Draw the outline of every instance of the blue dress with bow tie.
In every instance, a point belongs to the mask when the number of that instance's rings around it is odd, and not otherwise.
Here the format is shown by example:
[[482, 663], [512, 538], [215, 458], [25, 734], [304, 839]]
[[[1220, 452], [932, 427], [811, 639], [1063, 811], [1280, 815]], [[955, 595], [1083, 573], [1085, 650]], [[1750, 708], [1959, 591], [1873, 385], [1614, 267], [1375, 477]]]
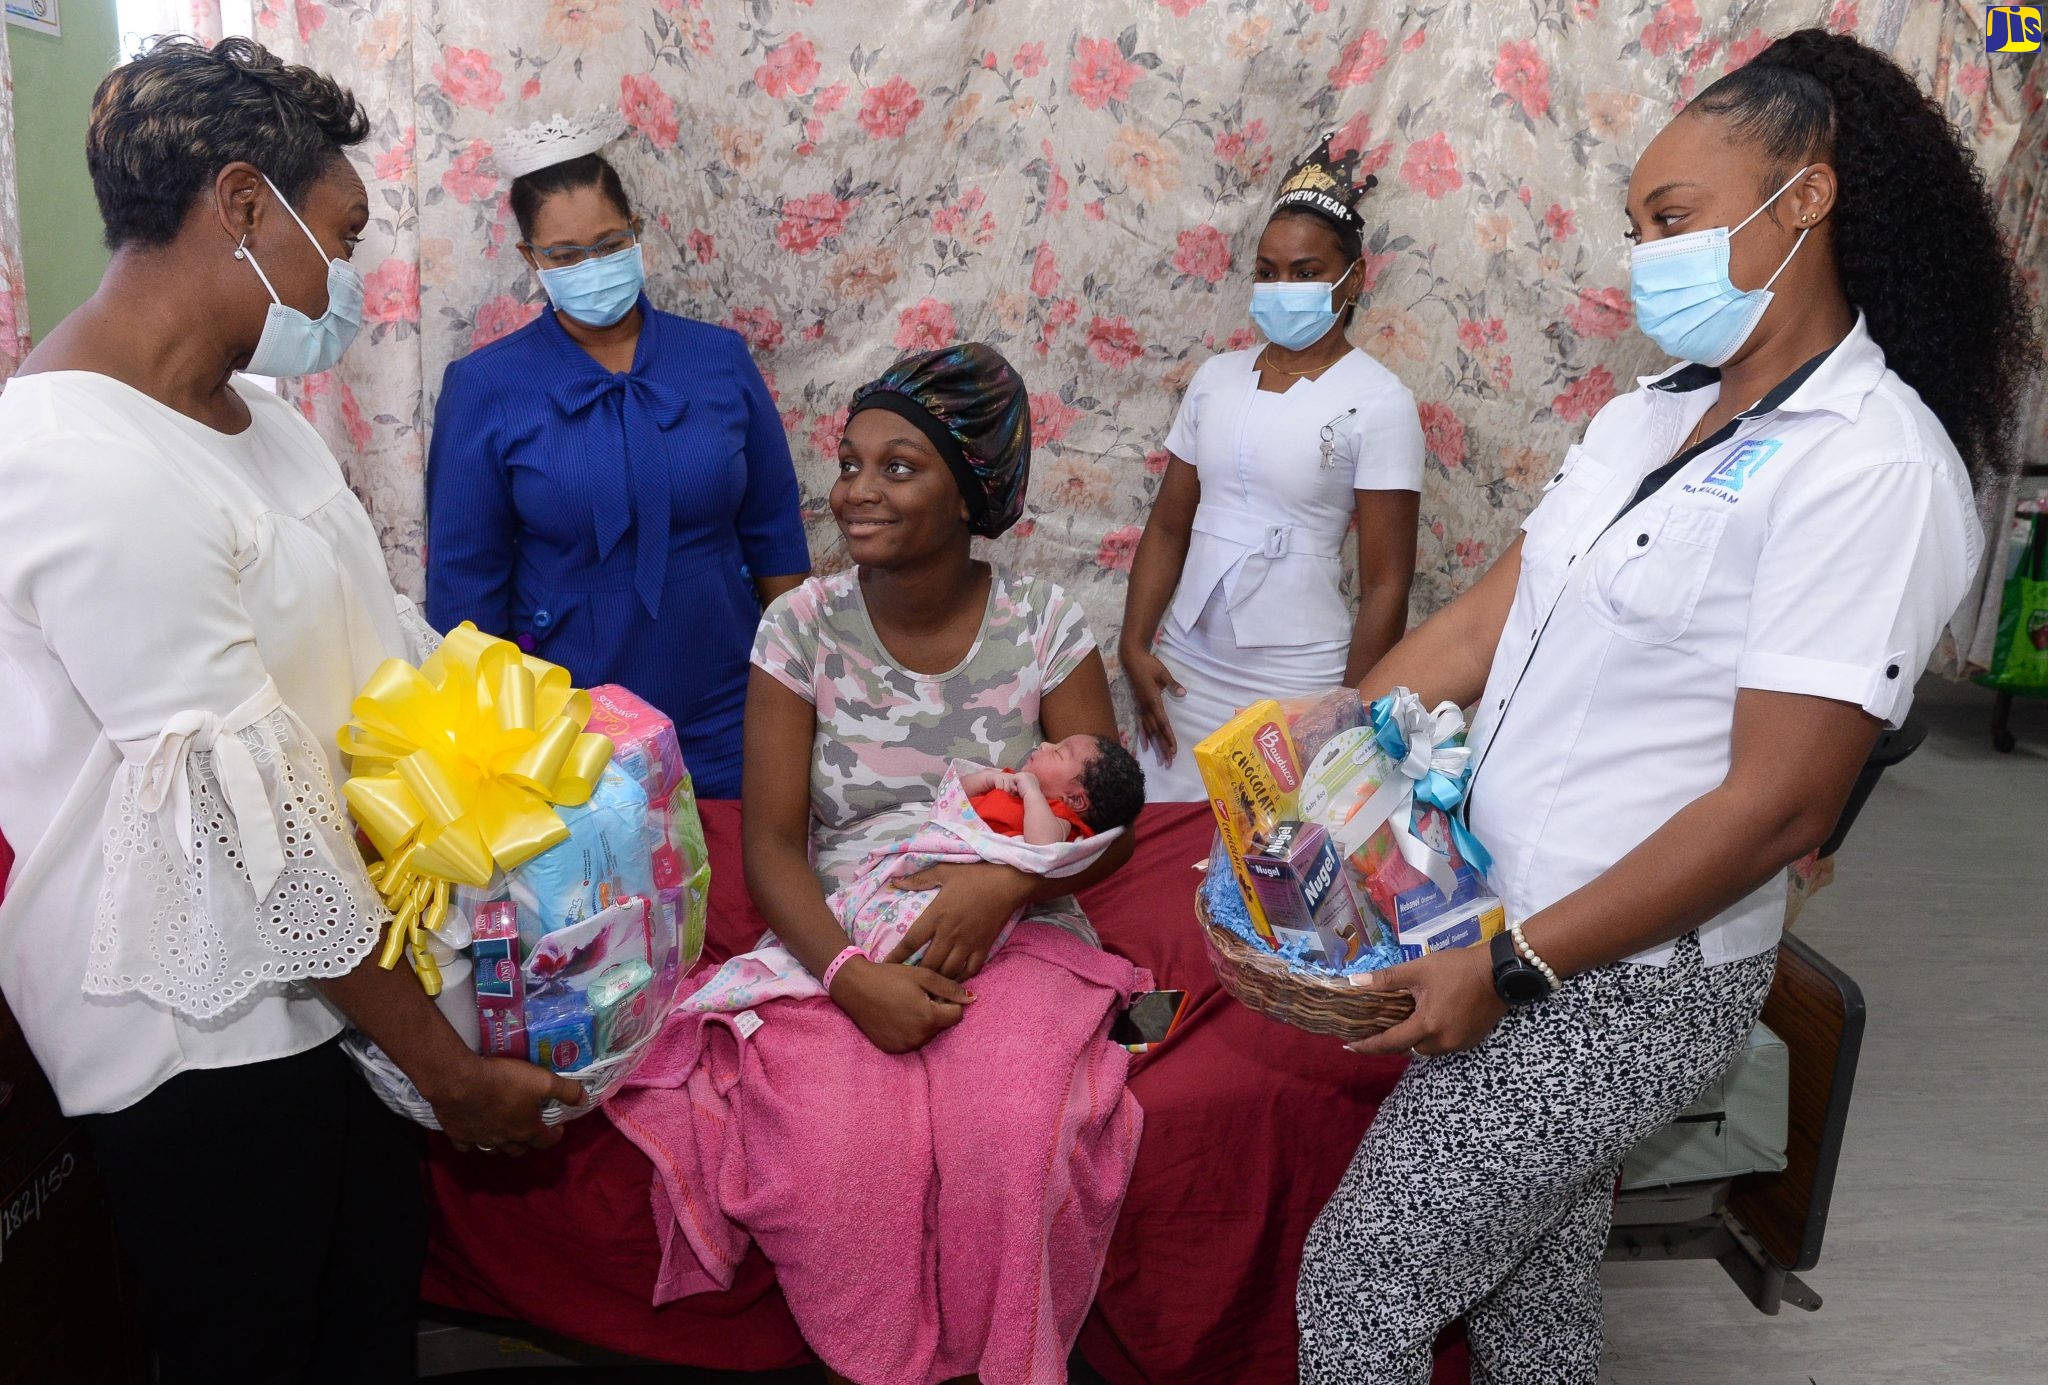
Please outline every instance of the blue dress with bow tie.
[[654, 310], [643, 295], [641, 331], [630, 372], [610, 373], [566, 334], [551, 307], [523, 328], [448, 365], [435, 414], [428, 461], [428, 616], [442, 630], [467, 620], [566, 668], [580, 687], [617, 682], [640, 695], [673, 719], [699, 793], [707, 798], [739, 796], [741, 731], [749, 657], [761, 610], [751, 578], [803, 573], [810, 567], [792, 460], [774, 403], [740, 336], [730, 330]]

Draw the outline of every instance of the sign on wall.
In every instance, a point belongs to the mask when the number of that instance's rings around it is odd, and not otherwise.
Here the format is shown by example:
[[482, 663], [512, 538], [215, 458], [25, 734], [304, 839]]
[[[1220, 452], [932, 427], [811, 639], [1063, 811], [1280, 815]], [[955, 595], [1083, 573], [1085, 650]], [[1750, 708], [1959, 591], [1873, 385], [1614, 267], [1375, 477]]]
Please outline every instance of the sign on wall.
[[59, 0], [5, 0], [5, 17], [7, 22], [16, 26], [60, 37]]

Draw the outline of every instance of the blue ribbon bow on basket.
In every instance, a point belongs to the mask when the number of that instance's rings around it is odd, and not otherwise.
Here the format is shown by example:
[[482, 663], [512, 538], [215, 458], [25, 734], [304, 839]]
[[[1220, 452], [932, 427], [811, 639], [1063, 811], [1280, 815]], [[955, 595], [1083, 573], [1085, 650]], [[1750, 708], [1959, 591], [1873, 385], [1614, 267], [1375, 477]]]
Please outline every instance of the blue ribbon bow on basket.
[[1461, 710], [1448, 700], [1429, 711], [1411, 690], [1398, 687], [1372, 704], [1370, 714], [1375, 741], [1396, 767], [1398, 778], [1405, 781], [1409, 791], [1395, 803], [1386, 821], [1404, 859], [1449, 895], [1454, 885], [1455, 871], [1450, 852], [1415, 833], [1415, 816], [1426, 808], [1440, 809], [1449, 827], [1449, 843], [1460, 859], [1484, 877], [1491, 868], [1491, 855], [1456, 815], [1464, 800], [1472, 771], [1471, 752], [1464, 742], [1465, 726]]

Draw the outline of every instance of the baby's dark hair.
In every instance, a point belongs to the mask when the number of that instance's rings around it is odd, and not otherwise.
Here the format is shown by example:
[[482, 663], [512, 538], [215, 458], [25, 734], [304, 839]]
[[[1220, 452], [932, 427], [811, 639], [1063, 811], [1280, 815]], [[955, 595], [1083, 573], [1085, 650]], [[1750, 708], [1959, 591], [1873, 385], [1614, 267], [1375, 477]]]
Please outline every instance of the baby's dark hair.
[[1098, 753], [1082, 772], [1079, 784], [1086, 799], [1086, 807], [1081, 814], [1095, 833], [1131, 826], [1145, 805], [1145, 780], [1142, 768], [1134, 755], [1113, 738], [1097, 736], [1095, 740]]

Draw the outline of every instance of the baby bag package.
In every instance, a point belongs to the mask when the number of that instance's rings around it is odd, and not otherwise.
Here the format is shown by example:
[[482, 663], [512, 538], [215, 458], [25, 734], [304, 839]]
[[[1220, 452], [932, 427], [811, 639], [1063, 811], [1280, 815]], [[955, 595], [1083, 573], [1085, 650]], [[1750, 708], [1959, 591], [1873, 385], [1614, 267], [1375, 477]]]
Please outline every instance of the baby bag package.
[[584, 921], [628, 894], [651, 899], [656, 893], [646, 791], [615, 763], [606, 768], [588, 803], [559, 810], [570, 836], [508, 873], [509, 897], [518, 905], [522, 944], [529, 954], [545, 935]]
[[667, 937], [655, 954], [670, 959], [666, 969], [657, 961], [657, 988], [666, 987], [702, 953], [709, 887], [708, 853], [693, 788], [672, 720], [630, 691], [615, 684], [591, 688], [593, 710], [589, 727], [614, 741], [614, 762], [640, 785], [646, 794], [652, 847], [651, 865], [658, 901], [656, 929]]

